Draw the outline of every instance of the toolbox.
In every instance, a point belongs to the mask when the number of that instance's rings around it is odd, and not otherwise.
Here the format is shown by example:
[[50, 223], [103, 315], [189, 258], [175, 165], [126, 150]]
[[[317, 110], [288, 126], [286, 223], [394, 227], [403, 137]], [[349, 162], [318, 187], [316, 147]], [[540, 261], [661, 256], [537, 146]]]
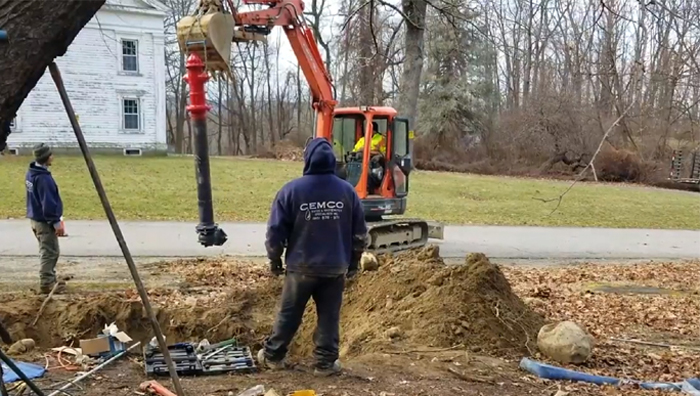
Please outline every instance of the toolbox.
[[[183, 375], [192, 375], [201, 374], [203, 370], [202, 365], [197, 356], [193, 344], [181, 343], [168, 346], [168, 350], [175, 365], [177, 373]], [[169, 375], [168, 368], [163, 355], [157, 348], [147, 348], [144, 354], [144, 360], [147, 375]]]
[[224, 347], [209, 354], [203, 355], [201, 362], [204, 374], [215, 374], [233, 372], [252, 372], [257, 370], [249, 347], [244, 346], [240, 347], [230, 345]]
[[[249, 347], [241, 347], [230, 344], [212, 351], [209, 351], [198, 356], [194, 345], [189, 343], [179, 343], [167, 347], [176, 368], [176, 372], [180, 375], [223, 374], [232, 372], [247, 373], [256, 371], [257, 369]], [[165, 376], [169, 375], [168, 368], [163, 355], [158, 348], [148, 347], [144, 353], [144, 360], [147, 375]]]

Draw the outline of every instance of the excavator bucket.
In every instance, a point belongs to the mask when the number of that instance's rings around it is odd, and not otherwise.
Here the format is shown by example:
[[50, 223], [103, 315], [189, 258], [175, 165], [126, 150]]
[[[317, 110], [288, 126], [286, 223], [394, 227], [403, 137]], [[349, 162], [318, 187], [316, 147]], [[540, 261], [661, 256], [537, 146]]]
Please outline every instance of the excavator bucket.
[[234, 21], [231, 14], [220, 12], [213, 12], [202, 15], [185, 16], [177, 24], [177, 36], [180, 49], [187, 56], [195, 52], [205, 64], [205, 69], [213, 74], [222, 73], [226, 76], [231, 77], [230, 62], [231, 46], [234, 35]]

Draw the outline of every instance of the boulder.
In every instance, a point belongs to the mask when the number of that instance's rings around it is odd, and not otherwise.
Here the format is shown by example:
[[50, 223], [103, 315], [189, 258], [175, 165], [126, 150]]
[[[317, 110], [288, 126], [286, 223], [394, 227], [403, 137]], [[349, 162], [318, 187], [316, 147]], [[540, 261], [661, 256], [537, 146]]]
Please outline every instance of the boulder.
[[537, 342], [538, 347], [541, 352], [548, 357], [562, 364], [580, 364], [586, 361], [591, 354], [594, 344], [594, 339], [587, 332], [574, 322], [568, 321], [563, 322], [548, 324], [542, 327], [538, 333]]
[[377, 258], [373, 253], [363, 252], [360, 260], [360, 264], [363, 271], [373, 271], [377, 270], [379, 266]]

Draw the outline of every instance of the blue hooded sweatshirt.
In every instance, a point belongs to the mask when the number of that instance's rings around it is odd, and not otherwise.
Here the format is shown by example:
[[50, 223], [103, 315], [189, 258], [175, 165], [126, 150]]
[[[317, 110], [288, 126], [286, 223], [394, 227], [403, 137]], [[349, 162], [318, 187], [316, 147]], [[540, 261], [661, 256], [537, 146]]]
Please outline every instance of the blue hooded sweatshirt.
[[54, 225], [60, 223], [60, 219], [63, 214], [63, 207], [58, 188], [50, 172], [47, 168], [32, 162], [30, 165], [25, 178], [25, 182], [27, 194], [27, 217], [38, 222], [42, 222]]
[[304, 167], [303, 176], [288, 183], [278, 192], [273, 202], [267, 228], [266, 245], [269, 260], [279, 260], [286, 246], [285, 262], [287, 271], [319, 276], [336, 276], [346, 274], [349, 269], [355, 269], [364, 248], [367, 229], [361, 202], [353, 186], [335, 175], [336, 159], [331, 145], [325, 138], [316, 138], [309, 143], [304, 153]]

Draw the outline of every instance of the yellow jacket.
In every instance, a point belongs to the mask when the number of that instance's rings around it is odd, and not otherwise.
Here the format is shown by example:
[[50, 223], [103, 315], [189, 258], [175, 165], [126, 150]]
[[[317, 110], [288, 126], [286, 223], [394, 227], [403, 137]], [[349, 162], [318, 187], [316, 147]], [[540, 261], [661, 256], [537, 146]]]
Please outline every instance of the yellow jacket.
[[[383, 135], [376, 133], [372, 137], [371, 142], [371, 146], [370, 151], [378, 152], [378, 151], [385, 155], [386, 155], [386, 146]], [[365, 143], [365, 139], [363, 135], [358, 141], [354, 147], [353, 151], [356, 152], [361, 151], [364, 147]]]

